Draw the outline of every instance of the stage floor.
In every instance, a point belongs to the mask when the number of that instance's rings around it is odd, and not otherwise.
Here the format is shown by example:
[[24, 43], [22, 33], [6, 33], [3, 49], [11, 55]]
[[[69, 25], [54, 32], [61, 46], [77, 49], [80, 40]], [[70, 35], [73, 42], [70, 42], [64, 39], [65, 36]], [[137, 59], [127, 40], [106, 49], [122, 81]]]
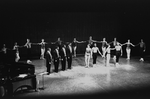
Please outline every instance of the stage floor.
[[[36, 65], [35, 66], [35, 70], [37, 77], [38, 82], [39, 80], [39, 86], [38, 84], [39, 91], [37, 92], [31, 90], [20, 93], [18, 92], [14, 97], [36, 97], [42, 97], [44, 96], [49, 97], [58, 96], [56, 97], [63, 96], [92, 96], [93, 98], [98, 95], [98, 96], [103, 97], [121, 97], [123, 98], [132, 96], [134, 97], [138, 97], [138, 99], [141, 95], [143, 98], [148, 96], [150, 91], [150, 62], [146, 61], [142, 62], [139, 61], [139, 58], [133, 58], [133, 56], [130, 60], [126, 60], [126, 58], [121, 57], [120, 59], [120, 63], [118, 67], [115, 66], [112, 58], [111, 61], [110, 66], [106, 67], [104, 64], [104, 59], [98, 55], [97, 64], [95, 67], [92, 67], [92, 59], [90, 62], [90, 67], [85, 69], [84, 56], [79, 56], [75, 58], [73, 58], [72, 69], [70, 70], [62, 71], [60, 70], [57, 74], [53, 72], [54, 67], [52, 64], [51, 74], [42, 76], [41, 74], [45, 72], [46, 70], [45, 64], [45, 60], [32, 60], [32, 64]], [[59, 66], [61, 70], [61, 65], [61, 63]], [[41, 88], [45, 88], [42, 91]]]

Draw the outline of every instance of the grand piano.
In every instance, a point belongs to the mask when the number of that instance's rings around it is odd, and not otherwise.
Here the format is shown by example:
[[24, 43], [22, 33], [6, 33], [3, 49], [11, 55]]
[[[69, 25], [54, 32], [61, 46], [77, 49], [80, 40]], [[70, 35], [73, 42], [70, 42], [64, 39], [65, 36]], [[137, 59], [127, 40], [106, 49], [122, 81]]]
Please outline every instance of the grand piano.
[[35, 72], [35, 68], [34, 65], [21, 62], [15, 62], [15, 51], [11, 50], [8, 50], [7, 53], [0, 52], [0, 97], [11, 96], [12, 96], [20, 89], [24, 88], [24, 87], [30, 90], [35, 90], [36, 92], [37, 85]]

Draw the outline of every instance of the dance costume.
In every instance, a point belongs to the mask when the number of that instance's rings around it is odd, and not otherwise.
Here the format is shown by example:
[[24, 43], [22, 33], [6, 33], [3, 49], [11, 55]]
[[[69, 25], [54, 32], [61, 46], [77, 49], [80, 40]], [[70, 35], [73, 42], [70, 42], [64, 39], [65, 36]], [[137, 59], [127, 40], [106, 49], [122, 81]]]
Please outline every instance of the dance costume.
[[96, 64], [97, 55], [98, 47], [94, 47], [92, 48], [93, 58], [93, 64]]
[[117, 45], [115, 46], [116, 50], [116, 63], [120, 62], [119, 61], [119, 59], [121, 55], [121, 46], [119, 45]]
[[85, 61], [86, 67], [89, 67], [89, 63], [91, 55], [91, 48], [86, 48], [85, 57]]
[[25, 45], [27, 49], [27, 63], [28, 63], [32, 62], [30, 61], [31, 57], [31, 43], [29, 42], [28, 41]]
[[106, 47], [107, 43], [106, 41], [102, 41], [102, 53], [105, 58]]
[[20, 58], [19, 53], [19, 48], [18, 47], [20, 46], [16, 45], [15, 45], [13, 49], [14, 50], [16, 50], [16, 55], [15, 62], [18, 62]]
[[146, 44], [144, 42], [140, 42], [140, 57], [141, 57], [140, 61], [144, 61], [144, 53], [146, 49]]
[[40, 59], [44, 59], [45, 49], [45, 42], [41, 42], [41, 55]]

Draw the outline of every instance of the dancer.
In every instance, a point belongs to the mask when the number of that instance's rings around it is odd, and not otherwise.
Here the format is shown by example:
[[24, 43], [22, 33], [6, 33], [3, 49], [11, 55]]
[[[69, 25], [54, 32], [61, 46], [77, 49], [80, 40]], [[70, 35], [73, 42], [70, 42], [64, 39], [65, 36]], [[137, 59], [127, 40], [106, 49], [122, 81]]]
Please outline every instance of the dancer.
[[76, 55], [77, 43], [83, 43], [83, 41], [80, 42], [75, 39], [77, 38], [74, 38], [72, 44], [73, 52], [73, 56], [76, 57]]
[[41, 39], [41, 43], [39, 43], [37, 44], [41, 45], [41, 54], [40, 59], [44, 59], [45, 49], [45, 44], [49, 44], [45, 42], [44, 39]]
[[140, 48], [140, 61], [144, 61], [144, 54], [146, 50], [146, 45], [144, 41], [143, 40], [142, 38], [141, 41], [135, 46], [139, 46]]
[[89, 67], [90, 58], [92, 57], [92, 51], [90, 47], [90, 44], [88, 44], [85, 52], [85, 61], [86, 67]]
[[73, 68], [71, 67], [72, 63], [72, 50], [71, 43], [69, 43], [66, 49], [67, 59], [68, 65], [68, 69], [69, 69]]
[[52, 48], [48, 48], [47, 52], [46, 53], [46, 63], [47, 73], [48, 71], [47, 75], [49, 75], [51, 71], [52, 58], [51, 49]]
[[31, 59], [31, 44], [30, 39], [27, 39], [27, 41], [24, 46], [27, 48], [27, 63], [31, 63], [33, 61], [29, 60]]
[[[105, 63], [106, 61], [106, 66], [109, 66], [110, 64], [110, 59], [111, 55], [110, 57], [111, 51], [111, 50], [115, 50], [115, 48], [110, 48], [110, 46], [111, 45], [107, 44], [107, 47], [105, 51], [106, 55], [106, 59]], [[103, 55], [103, 57], [104, 57], [104, 56]]]
[[[120, 44], [117, 40], [117, 38], [113, 38], [115, 39], [111, 42], [107, 44], [112, 44], [112, 48], [116, 48], [115, 47], [117, 43], [118, 42], [121, 47], [121, 42]], [[112, 50], [112, 53], [111, 51], [114, 61], [116, 60], [116, 50]]]
[[1, 54], [1, 58], [2, 62], [5, 62], [3, 63], [7, 62], [7, 56], [6, 58], [7, 50], [9, 48], [6, 48], [6, 44], [3, 44], [3, 47], [0, 52], [2, 52]]
[[60, 51], [61, 51], [60, 54], [62, 67], [63, 72], [66, 68], [66, 45], [62, 45], [62, 47]]
[[106, 46], [107, 44], [106, 38], [103, 38], [103, 41], [98, 41], [98, 43], [102, 43], [102, 54], [105, 59]]
[[15, 42], [13, 49], [14, 50], [16, 51], [16, 55], [15, 62], [18, 62], [20, 58], [19, 53], [19, 44], [18, 46], [17, 42]]
[[57, 45], [53, 53], [54, 65], [56, 74], [58, 72], [59, 62], [60, 55], [59, 54], [59, 47]]
[[115, 47], [116, 53], [116, 62], [115, 63], [117, 67], [119, 65], [118, 61], [119, 62], [120, 55], [121, 57], [122, 55], [122, 46], [118, 43], [120, 42], [117, 42]]
[[5, 44], [3, 44], [3, 47], [1, 51], [5, 54], [7, 53], [7, 49]]
[[63, 41], [59, 38], [61, 37], [59, 37], [56, 42], [53, 42], [51, 43], [56, 45], [54, 46], [58, 46], [60, 51], [61, 48], [63, 43]]
[[92, 35], [91, 37], [90, 35], [89, 40], [85, 41], [82, 42], [86, 43], [87, 41], [87, 45], [88, 43], [91, 49], [93, 47], [93, 43], [98, 41], [92, 39]]
[[95, 42], [93, 48], [92, 46], [92, 50], [93, 62], [93, 66], [97, 65], [96, 64], [97, 54], [98, 53], [102, 56], [101, 52], [99, 50], [99, 48], [98, 48], [96, 43]]
[[130, 56], [131, 50], [130, 45], [134, 47], [135, 45], [130, 42], [130, 39], [127, 39], [129, 40], [125, 43], [121, 45], [128, 45], [126, 47], [127, 59], [130, 60]]

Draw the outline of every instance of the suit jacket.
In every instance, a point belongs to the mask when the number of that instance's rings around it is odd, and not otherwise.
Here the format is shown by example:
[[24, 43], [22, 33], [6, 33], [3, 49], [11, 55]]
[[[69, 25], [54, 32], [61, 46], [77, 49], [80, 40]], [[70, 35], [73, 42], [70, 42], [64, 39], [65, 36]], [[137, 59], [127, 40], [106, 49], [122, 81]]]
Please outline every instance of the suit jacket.
[[[63, 51], [63, 48], [61, 48], [60, 53], [61, 58], [62, 58], [66, 57], [66, 53], [65, 55], [66, 50], [65, 47]], [[64, 51], [65, 49], [65, 53]]]
[[58, 57], [59, 52], [59, 50], [57, 55], [56, 48], [53, 53], [53, 56], [54, 60], [55, 60], [59, 59], [59, 55]]
[[49, 54], [52, 54], [47, 51], [46, 54], [46, 61], [47, 63], [52, 62], [52, 56]]
[[67, 58], [68, 57], [72, 57], [72, 51], [71, 53], [72, 48], [72, 46], [70, 51], [69, 45], [66, 49]]

